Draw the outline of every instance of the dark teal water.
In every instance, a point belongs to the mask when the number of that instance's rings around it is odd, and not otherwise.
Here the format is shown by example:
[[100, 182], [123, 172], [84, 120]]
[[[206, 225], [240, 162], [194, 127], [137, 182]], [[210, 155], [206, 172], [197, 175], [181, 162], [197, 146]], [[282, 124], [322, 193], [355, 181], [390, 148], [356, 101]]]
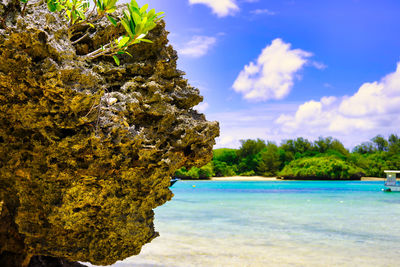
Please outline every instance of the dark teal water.
[[144, 247], [140, 255], [115, 264], [115, 266], [400, 266], [400, 193], [382, 193], [383, 182], [342, 181], [338, 182], [312, 181], [247, 182], [215, 181], [180, 181], [171, 188], [175, 195], [173, 200], [155, 210], [156, 216], [155, 226], [161, 236]]

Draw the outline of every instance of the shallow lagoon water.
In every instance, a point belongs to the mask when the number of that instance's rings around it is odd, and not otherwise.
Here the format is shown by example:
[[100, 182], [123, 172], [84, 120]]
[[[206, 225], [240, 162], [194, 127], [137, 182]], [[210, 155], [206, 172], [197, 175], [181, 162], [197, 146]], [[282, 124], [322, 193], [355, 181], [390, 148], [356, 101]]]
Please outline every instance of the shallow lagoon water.
[[343, 181], [279, 181], [275, 182], [187, 181], [180, 181], [172, 187], [175, 197], [169, 202], [155, 210], [156, 215], [155, 226], [161, 236], [143, 247], [141, 254], [117, 263], [112, 266], [246, 266], [400, 266], [400, 193], [382, 193], [383, 182]]

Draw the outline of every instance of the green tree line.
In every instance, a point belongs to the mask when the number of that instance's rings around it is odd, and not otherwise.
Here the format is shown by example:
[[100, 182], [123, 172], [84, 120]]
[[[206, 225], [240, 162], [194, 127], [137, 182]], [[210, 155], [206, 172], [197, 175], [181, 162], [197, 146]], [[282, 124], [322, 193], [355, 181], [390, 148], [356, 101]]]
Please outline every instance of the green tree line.
[[176, 176], [180, 178], [190, 178], [194, 179], [214, 177], [237, 176], [263, 176], [267, 177], [276, 176], [292, 179], [358, 179], [362, 176], [385, 177], [384, 170], [391, 169], [400, 169], [400, 137], [392, 133], [387, 139], [380, 134], [368, 141], [355, 146], [351, 152], [338, 140], [331, 137], [321, 137], [313, 142], [301, 137], [294, 139], [284, 140], [279, 146], [273, 142], [259, 139], [255, 140], [249, 139], [240, 141], [241, 145], [239, 149], [222, 148], [213, 150], [213, 160], [201, 168], [194, 167], [189, 169], [183, 167], [176, 172]]

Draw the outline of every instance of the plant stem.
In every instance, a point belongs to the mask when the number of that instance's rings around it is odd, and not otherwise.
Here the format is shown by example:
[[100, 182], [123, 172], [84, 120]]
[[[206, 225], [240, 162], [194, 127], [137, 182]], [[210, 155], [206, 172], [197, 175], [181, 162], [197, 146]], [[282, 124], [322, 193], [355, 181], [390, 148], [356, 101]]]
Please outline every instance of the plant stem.
[[74, 23], [73, 14], [74, 13], [76, 6], [76, 1], [73, 1], [73, 4], [70, 15], [71, 16], [70, 23], [70, 27], [74, 24], [73, 21]]
[[[112, 56], [116, 54], [117, 52], [122, 51], [123, 51], [122, 48], [121, 48], [116, 45], [117, 46], [112, 46], [111, 44], [112, 40], [110, 43], [84, 56], [82, 56], [78, 59], [83, 60], [94, 59], [101, 56]], [[123, 48], [124, 50], [131, 45], [134, 44], [134, 43], [138, 36], [135, 36], [132, 40], [127, 43]]]
[[76, 40], [72, 42], [73, 45], [79, 42], [88, 36], [90, 32], [89, 33], [89, 29], [88, 29], [85, 34]]
[[26, 3], [25, 1], [21, 14], [21, 16], [24, 17], [25, 11], [27, 6], [28, 0]]
[[96, 50], [84, 56], [83, 57], [84, 61], [86, 59], [93, 59], [103, 55], [109, 52], [111, 52], [112, 49], [110, 44], [108, 44], [103, 47]]
[[74, 24], [69, 26], [68, 31], [71, 32], [78, 26], [81, 25], [85, 25], [85, 24], [87, 25], [93, 23], [102, 18], [102, 17], [98, 15], [93, 18], [94, 19], [89, 20], [89, 18], [86, 19], [82, 21], [75, 23]]

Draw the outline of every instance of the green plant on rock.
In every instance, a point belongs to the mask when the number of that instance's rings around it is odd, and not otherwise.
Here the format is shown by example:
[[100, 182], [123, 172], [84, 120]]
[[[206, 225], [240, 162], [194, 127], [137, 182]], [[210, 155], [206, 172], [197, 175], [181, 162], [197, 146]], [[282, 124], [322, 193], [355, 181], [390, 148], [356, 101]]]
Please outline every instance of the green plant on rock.
[[[148, 33], [151, 30], [156, 26], [156, 23], [163, 17], [158, 17], [164, 13], [162, 12], [156, 13], [154, 9], [147, 11], [148, 7], [148, 3], [140, 8], [135, 0], [132, 0], [130, 4], [127, 4], [128, 10], [124, 10], [123, 15], [120, 21], [126, 32], [126, 35], [123, 35], [108, 44], [93, 52], [85, 56], [85, 58], [96, 58], [100, 56], [112, 56], [118, 66], [120, 63], [118, 57], [115, 55], [123, 54], [131, 55], [126, 51], [131, 45], [143, 42], [151, 43], [151, 41], [144, 38]], [[110, 20], [117, 27], [117, 22]]]
[[97, 11], [99, 16], [102, 16], [106, 14], [107, 13], [111, 13], [115, 12], [116, 8], [116, 2], [117, 4], [118, 0], [98, 0], [96, 1], [96, 5]]
[[[107, 44], [103, 45], [98, 49], [85, 55], [81, 56], [81, 60], [90, 60], [102, 56], [112, 56], [117, 65], [120, 65], [120, 61], [117, 55], [125, 54], [130, 55], [127, 50], [130, 46], [142, 42], [146, 42], [151, 43], [151, 41], [144, 38], [156, 25], [157, 22], [163, 18], [161, 15], [165, 12], [160, 12], [156, 13], [155, 8], [148, 11], [148, 3], [140, 7], [136, 0], [132, 0], [127, 6], [127, 10], [123, 10], [123, 16], [116, 19], [108, 14], [114, 13], [117, 8], [117, 0], [96, 0], [94, 9], [89, 12], [90, 4], [88, 0], [47, 0], [48, 9], [52, 12], [59, 12], [64, 14], [69, 24], [71, 38], [76, 25], [88, 25], [94, 27], [92, 23], [106, 16], [111, 24], [117, 27], [121, 24], [125, 30], [126, 34], [118, 37]], [[73, 41], [74, 44], [79, 42], [89, 35], [89, 31]], [[20, 0], [24, 2], [29, 0]]]
[[52, 12], [59, 12], [63, 13], [68, 20], [69, 22], [69, 26], [71, 26], [77, 23], [82, 22], [86, 20], [86, 14], [89, 9], [90, 5], [89, 1], [85, 0], [66, 0], [62, 1], [58, 0], [48, 0], [47, 5], [48, 9]]

